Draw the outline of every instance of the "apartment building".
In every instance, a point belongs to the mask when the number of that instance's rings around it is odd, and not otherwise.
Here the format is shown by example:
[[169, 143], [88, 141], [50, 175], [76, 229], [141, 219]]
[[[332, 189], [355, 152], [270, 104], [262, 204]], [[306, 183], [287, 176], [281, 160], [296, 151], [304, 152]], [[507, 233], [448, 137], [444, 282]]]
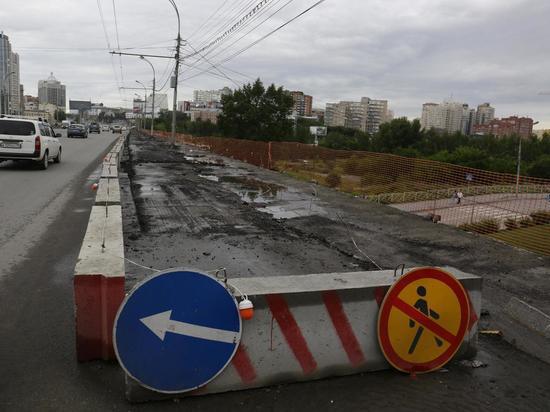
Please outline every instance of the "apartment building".
[[312, 96], [306, 95], [301, 91], [291, 91], [290, 93], [293, 99], [294, 103], [293, 110], [293, 114], [300, 116], [312, 116]]
[[193, 95], [193, 103], [198, 104], [202, 103], [205, 104], [212, 102], [221, 102], [222, 96], [231, 93], [231, 89], [227, 87], [217, 90], [194, 90]]
[[476, 125], [474, 127], [474, 133], [480, 135], [491, 134], [497, 137], [501, 137], [515, 135], [519, 135], [521, 138], [526, 139], [530, 137], [533, 133], [533, 127], [534, 123], [533, 119], [526, 117], [511, 116], [506, 118], [498, 119], [492, 119], [489, 123]]
[[325, 111], [324, 124], [329, 127], [342, 126], [356, 129], [373, 134], [378, 132], [381, 124], [391, 120], [391, 113], [388, 109], [388, 104], [387, 100], [379, 100], [363, 97], [360, 102], [348, 101], [343, 101], [336, 103], [327, 103]]

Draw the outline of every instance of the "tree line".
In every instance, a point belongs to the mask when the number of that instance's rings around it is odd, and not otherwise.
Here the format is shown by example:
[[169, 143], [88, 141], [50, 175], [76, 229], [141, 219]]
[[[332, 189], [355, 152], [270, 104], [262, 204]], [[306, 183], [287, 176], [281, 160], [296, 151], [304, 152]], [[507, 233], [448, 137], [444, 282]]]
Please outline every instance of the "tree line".
[[[497, 137], [491, 135], [477, 136], [468, 136], [461, 133], [441, 133], [434, 130], [421, 130], [420, 121], [398, 118], [381, 125], [377, 133], [372, 135], [359, 130], [342, 127], [330, 127], [326, 136], [319, 141], [320, 146], [340, 150], [357, 150], [388, 153], [409, 157], [429, 159], [497, 172], [516, 173], [519, 136]], [[216, 124], [206, 121], [191, 122], [187, 116], [182, 113], [177, 113], [177, 132], [196, 135], [228, 137], [264, 141], [290, 141], [312, 144], [313, 138], [308, 127], [323, 124], [314, 120], [299, 118], [295, 120], [289, 118], [293, 105], [293, 99], [287, 91], [272, 84], [266, 88], [259, 78], [254, 83], [247, 84], [227, 95], [222, 96], [223, 109]], [[550, 134], [545, 134], [541, 140], [533, 136], [522, 141], [522, 174], [544, 178], [550, 178]], [[155, 122], [155, 129], [170, 131], [171, 113], [165, 110]]]

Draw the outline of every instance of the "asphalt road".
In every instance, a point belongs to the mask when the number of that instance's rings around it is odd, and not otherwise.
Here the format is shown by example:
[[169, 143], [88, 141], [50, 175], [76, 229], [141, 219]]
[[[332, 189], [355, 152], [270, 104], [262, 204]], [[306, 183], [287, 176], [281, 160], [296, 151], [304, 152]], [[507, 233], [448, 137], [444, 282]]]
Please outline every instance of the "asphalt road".
[[[33, 164], [8, 161], [0, 163], [0, 208], [2, 219], [0, 230], [0, 278], [10, 272], [12, 267], [17, 264], [25, 257], [25, 253], [46, 230], [55, 217], [60, 213], [64, 205], [70, 197], [72, 190], [71, 186], [91, 166], [96, 166], [100, 160], [101, 154], [121, 135], [104, 132], [100, 134], [92, 134], [86, 139], [60, 138], [63, 151], [61, 164], [50, 163], [50, 167], [45, 171], [38, 170]], [[66, 136], [66, 130], [59, 129], [63, 136]]]
[[75, 358], [72, 283], [72, 275], [94, 197], [90, 189], [91, 183], [97, 179], [102, 158], [119, 134], [102, 133], [93, 135], [86, 139], [73, 139], [61, 138], [64, 155], [60, 164], [53, 164], [44, 172], [27, 165], [4, 161], [0, 167], [0, 315], [0, 410], [60, 410], [77, 403], [73, 396], [60, 399], [70, 385], [87, 385], [78, 380], [79, 372]]

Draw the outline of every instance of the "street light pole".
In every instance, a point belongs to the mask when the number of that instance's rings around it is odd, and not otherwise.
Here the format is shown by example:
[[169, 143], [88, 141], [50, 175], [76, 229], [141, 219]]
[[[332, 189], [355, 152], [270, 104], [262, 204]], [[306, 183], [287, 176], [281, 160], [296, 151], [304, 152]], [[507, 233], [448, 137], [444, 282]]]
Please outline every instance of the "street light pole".
[[[9, 115], [9, 107], [10, 93], [10, 89], [8, 86], [6, 89], [6, 84], [8, 77], [15, 73], [15, 71], [10, 71], [12, 72], [7, 73], [4, 77], [2, 85], [4, 93], [4, 96], [2, 96], [2, 110], [0, 110], [0, 113]], [[5, 99], [5, 103], [4, 105], [4, 101]], [[7, 94], [6, 92], [7, 89]]]
[[[521, 164], [521, 157], [522, 143], [522, 139], [521, 135], [519, 135], [518, 154], [517, 163], [516, 184], [516, 197], [519, 196], [519, 184], [520, 180]], [[533, 126], [539, 123], [538, 121], [533, 123]]]
[[176, 131], [176, 120], [177, 98], [177, 92], [178, 82], [180, 50], [181, 41], [180, 30], [180, 17], [179, 12], [174, 0], [169, 0], [170, 4], [174, 7], [177, 17], [178, 23], [178, 28], [177, 43], [175, 57], [174, 83], [173, 86], [174, 90], [173, 103], [172, 124], [171, 129], [171, 138], [172, 144], [175, 144], [176, 138], [175, 139]]
[[141, 59], [145, 61], [151, 66], [153, 73], [153, 81], [152, 100], [151, 121], [151, 136], [153, 136], [154, 129], [155, 109], [155, 97], [156, 79], [156, 75], [154, 67], [150, 61], [143, 56], [140, 56], [140, 60]]
[[140, 84], [143, 88], [144, 90], [144, 109], [142, 113], [143, 123], [143, 129], [145, 129], [146, 125], [146, 121], [147, 103], [147, 89], [145, 85], [141, 82], [137, 80], [136, 79], [136, 83]]

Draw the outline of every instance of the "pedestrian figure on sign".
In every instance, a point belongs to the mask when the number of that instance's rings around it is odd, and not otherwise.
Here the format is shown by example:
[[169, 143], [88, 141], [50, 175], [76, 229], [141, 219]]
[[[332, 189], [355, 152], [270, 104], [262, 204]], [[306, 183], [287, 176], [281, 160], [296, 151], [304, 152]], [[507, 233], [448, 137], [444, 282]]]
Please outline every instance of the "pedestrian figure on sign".
[[[429, 308], [427, 300], [423, 298], [426, 296], [426, 288], [423, 286], [419, 286], [417, 289], [417, 293], [420, 297], [415, 303], [414, 307], [426, 316], [432, 318], [436, 320], [440, 317], [438, 313], [433, 310]], [[423, 326], [419, 325], [415, 335], [408, 351], [409, 354], [413, 354], [422, 335], [424, 330]], [[435, 337], [435, 341], [438, 347], [442, 347], [443, 343], [439, 338]], [[411, 328], [415, 327], [416, 323], [413, 319], [409, 319], [409, 327]]]
[[462, 199], [464, 195], [463, 194], [461, 191], [458, 191], [457, 194], [457, 204], [461, 204]]

